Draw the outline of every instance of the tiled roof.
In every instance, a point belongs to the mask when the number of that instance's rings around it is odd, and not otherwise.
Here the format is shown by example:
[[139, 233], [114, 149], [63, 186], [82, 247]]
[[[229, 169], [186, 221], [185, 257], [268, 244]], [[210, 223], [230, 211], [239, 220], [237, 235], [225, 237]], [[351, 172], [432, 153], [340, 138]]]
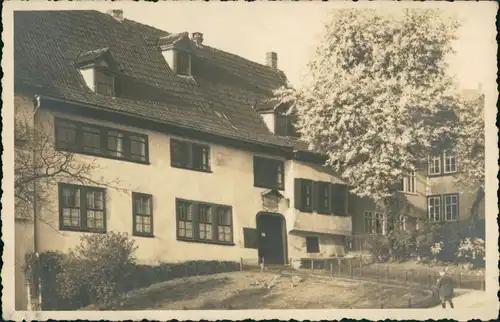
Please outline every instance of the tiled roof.
[[[183, 77], [175, 74], [170, 68], [162, 55], [160, 46], [187, 36], [184, 34], [173, 34], [126, 19], [121, 22], [106, 14], [96, 11], [17, 11], [14, 16], [15, 68], [15, 83], [36, 86], [39, 94], [92, 105], [101, 108], [139, 116], [152, 117], [162, 122], [209, 133], [259, 144], [273, 145], [306, 151], [308, 146], [295, 139], [279, 137], [270, 132], [255, 108], [266, 105], [274, 89], [286, 84], [286, 77], [283, 72], [205, 45], [199, 46], [193, 45], [191, 49], [193, 77]], [[75, 65], [79, 61], [97, 58], [108, 53], [120, 68], [117, 76], [133, 80], [156, 90], [150, 97], [134, 99], [122, 97], [113, 98], [94, 93], [87, 88]]]

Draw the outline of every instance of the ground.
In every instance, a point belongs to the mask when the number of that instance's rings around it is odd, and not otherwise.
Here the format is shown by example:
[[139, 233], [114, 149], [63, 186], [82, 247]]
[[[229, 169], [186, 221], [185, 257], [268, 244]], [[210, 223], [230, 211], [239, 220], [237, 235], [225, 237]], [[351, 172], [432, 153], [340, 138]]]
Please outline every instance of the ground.
[[[147, 288], [131, 291], [123, 301], [121, 309], [130, 310], [172, 310], [195, 309], [317, 309], [340, 308], [380, 308], [383, 302], [385, 308], [404, 307], [408, 302], [410, 294], [414, 303], [429, 297], [429, 292], [422, 290], [412, 290], [402, 287], [350, 280], [312, 277], [304, 277], [303, 281], [292, 287], [292, 275], [266, 272], [251, 272], [237, 272], [182, 278], [155, 284]], [[267, 287], [268, 283], [276, 283], [272, 288]]]

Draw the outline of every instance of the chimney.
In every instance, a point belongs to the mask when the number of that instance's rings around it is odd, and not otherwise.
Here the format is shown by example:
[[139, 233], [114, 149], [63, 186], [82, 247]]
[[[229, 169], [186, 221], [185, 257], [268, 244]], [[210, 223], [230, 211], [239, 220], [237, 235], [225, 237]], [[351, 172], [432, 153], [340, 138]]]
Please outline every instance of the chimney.
[[203, 33], [199, 32], [193, 32], [191, 36], [191, 39], [197, 44], [195, 45], [201, 46], [203, 42]]
[[107, 13], [117, 20], [120, 21], [124, 21], [123, 10], [119, 9], [115, 9], [113, 10], [108, 10]]
[[267, 52], [266, 55], [266, 65], [273, 68], [273, 69], [277, 69], [278, 67], [278, 62], [277, 53], [275, 52]]

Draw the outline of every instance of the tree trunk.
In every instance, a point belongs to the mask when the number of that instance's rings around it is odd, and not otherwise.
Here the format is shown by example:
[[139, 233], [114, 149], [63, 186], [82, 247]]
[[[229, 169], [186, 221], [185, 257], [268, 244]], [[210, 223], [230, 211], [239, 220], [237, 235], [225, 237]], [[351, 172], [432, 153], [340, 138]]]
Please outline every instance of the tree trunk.
[[484, 200], [485, 196], [484, 188], [480, 185], [477, 190], [475, 199], [470, 209], [469, 218], [470, 222], [469, 223], [469, 229], [471, 230], [475, 228], [478, 220], [479, 214], [479, 209], [480, 203]]

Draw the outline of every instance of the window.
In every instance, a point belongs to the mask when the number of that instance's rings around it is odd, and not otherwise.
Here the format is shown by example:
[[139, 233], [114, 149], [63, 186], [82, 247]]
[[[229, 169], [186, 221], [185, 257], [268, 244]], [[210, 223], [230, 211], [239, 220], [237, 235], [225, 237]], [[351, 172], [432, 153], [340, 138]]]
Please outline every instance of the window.
[[385, 224], [384, 214], [380, 212], [366, 211], [364, 213], [364, 221], [365, 233], [372, 234], [383, 234], [384, 232], [384, 222]]
[[294, 126], [292, 122], [292, 117], [283, 113], [277, 113], [275, 116], [275, 129], [274, 133], [277, 135], [282, 136], [291, 136], [295, 137], [296, 135], [296, 131]]
[[432, 222], [436, 222], [441, 220], [441, 197], [439, 196], [430, 196], [432, 197], [428, 197], [428, 216], [430, 221]]
[[406, 216], [402, 215], [400, 215], [398, 219], [398, 222], [397, 222], [399, 230], [401, 231], [405, 231], [407, 227], [406, 226]]
[[315, 236], [307, 236], [306, 239], [306, 249], [307, 253], [318, 253], [320, 252], [319, 245], [319, 237]]
[[254, 186], [259, 187], [272, 189], [283, 190], [284, 188], [284, 162], [280, 160], [266, 158], [254, 156]]
[[219, 233], [218, 240], [220, 241], [231, 242], [232, 240], [232, 231], [231, 216], [231, 212], [230, 208], [220, 207], [217, 208], [218, 235]]
[[188, 52], [180, 51], [176, 51], [175, 58], [176, 73], [179, 75], [190, 76], [191, 74], [191, 58], [189, 53]]
[[98, 69], [95, 69], [94, 78], [95, 76], [95, 92], [104, 95], [110, 96], [114, 96], [114, 76], [111, 74]]
[[441, 173], [441, 159], [440, 155], [436, 156], [433, 156], [429, 157], [429, 161], [428, 172], [429, 175], [437, 175]]
[[347, 202], [348, 204], [348, 190], [346, 185], [340, 184], [331, 184], [323, 181], [316, 182], [306, 179], [296, 178], [294, 181], [294, 192], [295, 208], [303, 212], [311, 212], [315, 211], [320, 214], [331, 214], [339, 216], [344, 216], [348, 215]]
[[60, 150], [93, 155], [143, 163], [148, 163], [148, 136], [89, 124], [56, 118], [56, 147]]
[[429, 157], [429, 161], [428, 172], [429, 175], [452, 174], [457, 172], [457, 164], [455, 155], [449, 151], [445, 151], [438, 155]]
[[210, 172], [210, 149], [208, 145], [206, 145], [173, 139], [170, 140], [171, 146], [171, 164], [173, 167], [196, 170]]
[[133, 231], [134, 235], [143, 236], [153, 236], [153, 219], [152, 200], [152, 196], [147, 194], [135, 193], [135, 191], [132, 195], [133, 217]]
[[318, 213], [326, 214], [330, 213], [330, 200], [331, 196], [330, 189], [330, 184], [327, 182], [317, 182], [315, 186], [316, 186], [316, 194], [317, 202], [316, 200], [317, 209], [316, 209]]
[[457, 172], [456, 160], [454, 155], [448, 152], [449, 153], [444, 152], [443, 155], [443, 165], [444, 163], [443, 173], [447, 174], [449, 173], [453, 173]]
[[106, 231], [105, 190], [101, 188], [63, 184], [59, 184], [59, 199], [60, 221], [60, 230], [91, 231]]
[[176, 199], [177, 225], [177, 239], [182, 240], [204, 242], [233, 245], [232, 211], [231, 207], [227, 206], [191, 201]]
[[177, 213], [177, 218], [178, 228], [177, 233], [178, 237], [193, 238], [193, 230], [192, 219], [191, 204], [187, 203], [188, 202], [177, 201], [176, 205]]
[[458, 194], [454, 194], [452, 195], [445, 195], [443, 196], [444, 208], [444, 217], [445, 221], [454, 221], [458, 220]]
[[332, 184], [331, 188], [332, 200], [332, 210], [334, 215], [341, 216], [345, 216], [348, 214], [347, 203], [348, 193], [347, 186], [342, 184]]
[[400, 191], [407, 193], [416, 193], [416, 176], [415, 171], [412, 171], [410, 175], [406, 176], [402, 179]]
[[295, 192], [295, 208], [303, 212], [313, 212], [313, 181], [305, 179], [296, 178], [294, 183], [296, 184], [294, 188]]

